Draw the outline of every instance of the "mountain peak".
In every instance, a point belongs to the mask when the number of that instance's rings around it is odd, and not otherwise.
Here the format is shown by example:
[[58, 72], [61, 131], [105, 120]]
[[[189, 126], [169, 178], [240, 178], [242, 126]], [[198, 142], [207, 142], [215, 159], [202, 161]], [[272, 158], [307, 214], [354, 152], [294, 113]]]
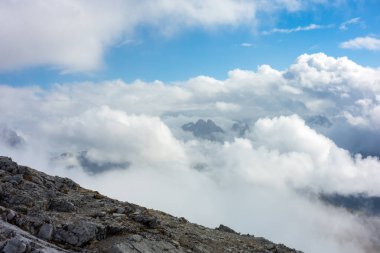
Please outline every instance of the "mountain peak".
[[211, 119], [207, 119], [207, 121], [203, 120], [204, 119], [199, 119], [196, 123], [190, 122], [186, 124], [183, 125], [182, 128], [185, 131], [192, 132], [194, 136], [200, 138], [215, 141], [222, 140], [221, 135], [224, 134], [224, 130], [220, 127], [213, 121]]

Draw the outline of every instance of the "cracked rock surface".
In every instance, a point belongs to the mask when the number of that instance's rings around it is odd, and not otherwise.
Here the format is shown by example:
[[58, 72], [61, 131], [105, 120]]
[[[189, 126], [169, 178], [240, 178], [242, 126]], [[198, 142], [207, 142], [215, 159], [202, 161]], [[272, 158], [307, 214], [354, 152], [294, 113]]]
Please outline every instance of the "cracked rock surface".
[[84, 189], [70, 179], [52, 176], [27, 167], [18, 165], [9, 158], [0, 156], [0, 252], [12, 253], [89, 252], [126, 253], [150, 252], [155, 253], [187, 253], [194, 252], [201, 253], [216, 252], [267, 253], [292, 253], [301, 252], [279, 244], [275, 244], [265, 239], [248, 235], [242, 235], [223, 225], [216, 229], [209, 228], [188, 222], [185, 218], [178, 218], [162, 212], [145, 208], [130, 203], [114, 200], [104, 196], [95, 191]]

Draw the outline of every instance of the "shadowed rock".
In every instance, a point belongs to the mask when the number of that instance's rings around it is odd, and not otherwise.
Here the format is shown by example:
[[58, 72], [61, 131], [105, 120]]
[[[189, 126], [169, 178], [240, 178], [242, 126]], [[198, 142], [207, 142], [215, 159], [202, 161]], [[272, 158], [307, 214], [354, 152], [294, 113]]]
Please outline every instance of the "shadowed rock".
[[62, 162], [66, 167], [71, 168], [78, 166], [80, 166], [83, 170], [89, 174], [96, 174], [108, 171], [115, 170], [126, 169], [130, 166], [129, 162], [118, 163], [114, 162], [105, 162], [95, 161], [88, 155], [88, 151], [83, 151], [76, 154], [68, 153], [63, 153], [58, 156], [53, 158], [53, 162]]
[[232, 130], [237, 133], [237, 134], [239, 137], [243, 137], [250, 129], [247, 123], [239, 122], [235, 122], [232, 127]]
[[331, 121], [326, 117], [321, 115], [314, 115], [316, 116], [311, 116], [306, 118], [306, 123], [312, 127], [321, 127], [328, 128], [332, 126], [333, 125]]
[[214, 141], [219, 141], [223, 138], [221, 138], [224, 133], [223, 129], [217, 125], [211, 120], [209, 119], [206, 121], [202, 119], [200, 119], [195, 123], [191, 122], [186, 124], [181, 127], [185, 131], [192, 132], [194, 136], [200, 138], [209, 140]]
[[376, 196], [369, 196], [365, 194], [353, 194], [349, 195], [335, 194], [320, 194], [319, 198], [324, 202], [331, 205], [338, 207], [344, 208], [350, 211], [350, 212], [359, 213], [371, 216], [380, 216], [380, 197]]

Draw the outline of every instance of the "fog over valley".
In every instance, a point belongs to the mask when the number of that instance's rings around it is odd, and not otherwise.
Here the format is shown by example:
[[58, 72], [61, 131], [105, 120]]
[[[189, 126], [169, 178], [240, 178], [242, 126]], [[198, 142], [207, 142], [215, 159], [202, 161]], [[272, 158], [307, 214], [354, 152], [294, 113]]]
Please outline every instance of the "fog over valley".
[[[321, 53], [300, 56], [286, 70], [277, 70], [267, 65], [260, 66], [255, 70], [232, 70], [225, 81], [202, 75], [186, 81], [168, 84], [158, 81], [147, 83], [139, 80], [129, 84], [119, 80], [96, 83], [56, 84], [50, 88], [0, 86], [1, 149], [4, 155], [11, 156], [20, 163], [40, 168], [49, 173], [74, 178], [81, 184], [109, 196], [188, 217], [192, 221], [214, 227], [222, 223], [244, 233], [255, 233], [309, 252], [358, 252], [364, 249], [378, 249], [378, 217], [334, 202], [332, 196], [365, 196], [364, 199], [380, 196], [380, 166], [378, 145], [380, 110], [379, 70], [361, 66], [346, 58], [333, 58]], [[359, 210], [366, 209], [359, 200]], [[319, 197], [330, 196], [330, 201]]]

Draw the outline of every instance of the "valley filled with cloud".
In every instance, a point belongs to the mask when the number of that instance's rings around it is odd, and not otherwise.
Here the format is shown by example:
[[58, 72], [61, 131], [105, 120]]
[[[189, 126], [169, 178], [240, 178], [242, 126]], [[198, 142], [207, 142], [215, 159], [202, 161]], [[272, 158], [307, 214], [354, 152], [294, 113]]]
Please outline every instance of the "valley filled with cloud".
[[180, 82], [165, 83], [160, 81], [126, 83], [122, 80], [56, 84], [45, 90], [37, 86], [17, 87], [0, 85], [1, 98], [0, 103], [0, 146], [3, 155], [11, 156], [20, 163], [41, 169], [48, 173], [69, 177], [86, 187], [97, 190], [106, 195], [168, 212], [174, 215], [188, 217], [191, 221], [213, 227], [223, 223], [243, 233], [253, 233], [307, 252], [377, 252], [380, 244], [379, 217], [330, 204], [320, 198], [321, 194], [348, 196], [360, 194], [369, 198], [380, 196], [380, 149], [378, 145], [380, 138], [380, 69], [364, 67], [345, 57], [336, 58], [320, 53], [301, 55], [283, 71], [264, 64], [253, 70], [233, 69], [225, 80], [219, 80], [210, 76], [199, 76]]

